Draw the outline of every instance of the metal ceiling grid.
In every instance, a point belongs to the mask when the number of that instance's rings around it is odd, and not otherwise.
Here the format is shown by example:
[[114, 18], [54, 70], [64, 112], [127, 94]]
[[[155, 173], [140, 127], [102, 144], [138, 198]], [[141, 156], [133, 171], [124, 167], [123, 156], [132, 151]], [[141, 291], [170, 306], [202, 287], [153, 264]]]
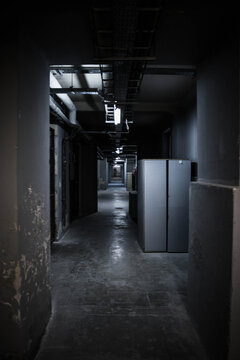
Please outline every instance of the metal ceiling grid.
[[[127, 119], [128, 123], [133, 123], [133, 118], [132, 103], [136, 101], [148, 60], [154, 60], [153, 51], [153, 43], [163, 4], [163, 0], [149, 0], [148, 2], [136, 0], [116, 0], [112, 1], [93, 1], [93, 17], [95, 32], [96, 61], [100, 64], [102, 80], [103, 96], [105, 101], [106, 117], [106, 122], [114, 122], [113, 111], [113, 105], [117, 103], [121, 106], [123, 123]], [[123, 127], [117, 129], [121, 132]]]

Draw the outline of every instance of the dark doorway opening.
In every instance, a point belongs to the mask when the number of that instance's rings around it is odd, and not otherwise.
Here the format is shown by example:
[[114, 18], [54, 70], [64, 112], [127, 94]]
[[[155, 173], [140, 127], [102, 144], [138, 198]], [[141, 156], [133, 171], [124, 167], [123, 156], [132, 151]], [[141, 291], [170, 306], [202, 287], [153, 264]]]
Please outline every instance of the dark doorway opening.
[[71, 222], [78, 217], [79, 211], [79, 180], [80, 182], [79, 175], [79, 170], [80, 162], [79, 151], [80, 153], [79, 144], [77, 143], [72, 143], [71, 145], [69, 170], [70, 182], [70, 222]]
[[66, 225], [67, 204], [67, 190], [66, 186], [67, 180], [67, 158], [66, 141], [67, 140], [63, 139], [62, 144], [62, 226], [65, 227]]
[[56, 229], [55, 208], [55, 134], [54, 129], [50, 128], [50, 234], [51, 242], [55, 241], [56, 235]]
[[123, 163], [121, 164], [109, 164], [109, 181], [108, 185], [111, 186], [124, 186], [125, 182], [125, 172], [124, 165]]

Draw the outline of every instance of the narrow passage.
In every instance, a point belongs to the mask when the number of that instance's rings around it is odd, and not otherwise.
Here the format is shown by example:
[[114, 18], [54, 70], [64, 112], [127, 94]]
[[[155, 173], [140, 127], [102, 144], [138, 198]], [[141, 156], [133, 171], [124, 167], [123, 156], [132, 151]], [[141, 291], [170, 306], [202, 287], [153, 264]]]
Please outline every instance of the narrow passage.
[[97, 213], [75, 221], [62, 239], [54, 244], [52, 252], [52, 316], [38, 354], [35, 360], [128, 360], [197, 360], [206, 359], [203, 349], [186, 310], [187, 254], [143, 253], [137, 242], [137, 225], [128, 217], [128, 193], [124, 188], [113, 188], [99, 192], [99, 208]]

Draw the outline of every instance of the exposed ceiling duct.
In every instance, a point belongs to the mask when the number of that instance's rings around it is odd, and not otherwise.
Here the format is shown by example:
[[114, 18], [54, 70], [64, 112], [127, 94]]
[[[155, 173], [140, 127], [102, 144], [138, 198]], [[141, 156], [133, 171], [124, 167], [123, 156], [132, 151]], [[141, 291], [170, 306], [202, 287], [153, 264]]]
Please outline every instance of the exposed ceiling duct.
[[[76, 108], [74, 104], [70, 98], [66, 93], [61, 93], [62, 87], [52, 73], [50, 71], [50, 93], [52, 88], [58, 89], [60, 89], [55, 92], [57, 96], [66, 106], [69, 110], [69, 122], [76, 125]], [[50, 104], [52, 103], [51, 99], [51, 95], [50, 98]]]
[[133, 117], [132, 102], [136, 101], [148, 60], [154, 60], [152, 53], [154, 37], [158, 24], [162, 8], [163, 1], [152, 1], [152, 6], [146, 5], [142, 6], [140, 1], [135, 0], [113, 0], [115, 1], [93, 2], [93, 15], [95, 30], [96, 61], [99, 61], [102, 80], [103, 95], [105, 102], [106, 123], [113, 123], [113, 108], [115, 104], [121, 106], [122, 114], [122, 123], [116, 128], [119, 134], [116, 138], [116, 145], [119, 145], [121, 141], [121, 132], [125, 126], [133, 122]]
[[50, 96], [49, 99], [49, 103], [50, 107], [53, 111], [55, 113], [66, 123], [70, 122], [69, 121], [69, 119], [67, 117], [60, 108], [59, 106], [54, 99]]
[[69, 110], [69, 117], [67, 117], [61, 109], [59, 105], [50, 94], [49, 99], [49, 101], [50, 107], [53, 111], [66, 125], [70, 125], [71, 126], [76, 127], [77, 131], [82, 133], [86, 140], [91, 140], [88, 134], [84, 132], [84, 131], [79, 123], [76, 119], [76, 108], [74, 104], [70, 98], [65, 92], [61, 93], [62, 87], [52, 73], [50, 71], [50, 93], [53, 88], [57, 91], [53, 94], [56, 94], [58, 98], [62, 101]]
[[[155, 133], [162, 133], [171, 126], [173, 118], [181, 113], [194, 96], [196, 87], [196, 81], [195, 77], [196, 69], [193, 62], [180, 59], [174, 55], [170, 62], [161, 56], [163, 48], [167, 45], [164, 40], [166, 33], [165, 28], [170, 26], [172, 17], [177, 17], [181, 25], [187, 14], [177, 2], [173, 6], [168, 1], [160, 0], [105, 0], [99, 1], [92, 0], [89, 4], [88, 13], [84, 12], [86, 19], [89, 14], [92, 18], [92, 32], [91, 37], [94, 41], [95, 53], [90, 56], [88, 62], [71, 65], [51, 65], [50, 70], [61, 86], [52, 84], [51, 95], [56, 100], [65, 94], [76, 107], [78, 120], [85, 129], [80, 132], [91, 136], [92, 140], [103, 150], [104, 156], [111, 160], [116, 149], [123, 145], [133, 144], [140, 149], [145, 144], [150, 144]], [[116, 108], [121, 108], [121, 124], [116, 125], [114, 114]], [[69, 111], [64, 111], [64, 106], [63, 111], [67, 117]]]

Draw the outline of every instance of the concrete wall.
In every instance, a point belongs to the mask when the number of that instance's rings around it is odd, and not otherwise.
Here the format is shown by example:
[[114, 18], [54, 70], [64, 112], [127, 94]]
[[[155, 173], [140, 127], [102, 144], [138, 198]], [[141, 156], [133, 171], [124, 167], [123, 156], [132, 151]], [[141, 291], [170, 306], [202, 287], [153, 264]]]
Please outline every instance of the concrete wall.
[[[210, 355], [210, 359], [238, 359], [240, 354], [240, 348], [238, 338], [240, 330], [239, 302], [240, 296], [239, 263], [240, 255], [239, 240], [240, 236], [238, 215], [240, 206], [239, 197], [240, 192], [238, 188], [208, 184], [198, 183], [192, 183], [190, 195], [190, 234], [189, 261], [188, 300], [192, 315], [197, 325], [198, 329]], [[233, 355], [228, 356], [229, 352]]]
[[107, 163], [107, 159], [102, 159], [104, 160], [98, 160], [97, 165], [98, 163], [98, 189], [105, 190], [107, 189], [108, 180], [107, 175], [107, 169], [108, 165]]
[[190, 217], [189, 280], [188, 289], [189, 309], [194, 319], [203, 341], [207, 348], [211, 359], [228, 360], [240, 359], [239, 334], [240, 315], [239, 310], [240, 297], [239, 262], [240, 257], [239, 244], [239, 201], [239, 161], [238, 157], [239, 149], [238, 141], [239, 137], [239, 88], [238, 43], [234, 37], [230, 37], [221, 44], [219, 42], [198, 68], [197, 83], [198, 155], [199, 182], [191, 184], [190, 209]]
[[28, 39], [24, 38], [20, 44], [9, 42], [8, 47], [3, 52], [6, 56], [4, 63], [4, 84], [1, 96], [4, 100], [1, 106], [2, 115], [1, 120], [1, 162], [3, 166], [2, 172], [0, 226], [1, 224], [1, 249], [0, 258], [1, 268], [0, 329], [0, 357], [4, 359], [9, 355], [13, 359], [21, 359], [27, 354], [31, 357], [37, 346], [50, 314], [49, 259], [49, 131], [48, 65], [43, 56]]
[[183, 112], [178, 116], [177, 116], [173, 122], [172, 129], [172, 139], [171, 137], [172, 145], [172, 158], [177, 158], [188, 159], [194, 162], [197, 162], [198, 153], [197, 148], [197, 112], [196, 105], [192, 105], [191, 107]]
[[234, 185], [238, 184], [239, 172], [238, 156], [239, 150], [238, 140], [239, 128], [239, 94], [238, 89], [239, 83], [238, 42], [230, 37], [225, 43], [211, 51], [212, 52], [198, 68], [197, 75], [197, 105], [198, 127], [198, 146], [199, 168], [199, 180], [229, 185]]
[[137, 166], [136, 161], [135, 159], [128, 159], [126, 160], [127, 166], [126, 171], [128, 172], [132, 172], [135, 168]]
[[[19, 301], [16, 297], [18, 288], [19, 276], [17, 271], [19, 262], [18, 245], [19, 232], [18, 217], [17, 186], [17, 135], [18, 103], [17, 96], [18, 90], [17, 67], [17, 45], [12, 41], [8, 45], [2, 48], [1, 64], [5, 70], [2, 77], [1, 100], [1, 120], [0, 143], [1, 149], [0, 153], [1, 159], [0, 193], [1, 198], [0, 215], [0, 242], [1, 246], [0, 259], [0, 286], [1, 290], [0, 295], [0, 357], [11, 351], [16, 352], [20, 351], [20, 307]], [[11, 96], [4, 96], [7, 88], [11, 92]]]

